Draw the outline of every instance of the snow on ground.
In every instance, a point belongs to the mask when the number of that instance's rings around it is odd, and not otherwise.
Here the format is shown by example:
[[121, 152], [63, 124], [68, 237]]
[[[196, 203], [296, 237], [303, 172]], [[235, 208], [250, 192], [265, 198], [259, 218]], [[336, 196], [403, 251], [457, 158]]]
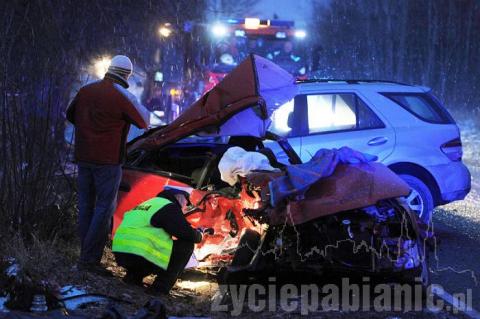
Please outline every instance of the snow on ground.
[[81, 296], [81, 297], [76, 298], [63, 301], [65, 308], [69, 310], [73, 310], [77, 309], [81, 306], [88, 303], [101, 302], [108, 302], [108, 300], [102, 297], [96, 296], [92, 296], [86, 295], [87, 291], [81, 288], [70, 285], [60, 288], [60, 294], [59, 299], [70, 298], [70, 297]]

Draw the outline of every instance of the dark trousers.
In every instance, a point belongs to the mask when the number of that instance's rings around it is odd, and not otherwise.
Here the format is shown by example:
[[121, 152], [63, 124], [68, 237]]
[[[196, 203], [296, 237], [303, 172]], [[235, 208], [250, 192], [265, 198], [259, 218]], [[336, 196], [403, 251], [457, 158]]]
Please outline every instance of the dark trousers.
[[194, 245], [193, 243], [174, 239], [173, 244], [172, 252], [167, 270], [165, 270], [148, 261], [142, 257], [132, 254], [114, 252], [116, 263], [127, 270], [127, 277], [129, 282], [141, 283], [143, 278], [151, 274], [157, 275], [152, 287], [162, 293], [168, 294], [175, 283], [178, 277], [182, 272], [187, 264], [193, 252]]
[[99, 264], [101, 260], [103, 252], [111, 227], [111, 221], [113, 213], [116, 207], [117, 195], [122, 173], [120, 165], [100, 165], [85, 163], [78, 163], [78, 194], [79, 220], [78, 224], [81, 247], [80, 262], [88, 264]]

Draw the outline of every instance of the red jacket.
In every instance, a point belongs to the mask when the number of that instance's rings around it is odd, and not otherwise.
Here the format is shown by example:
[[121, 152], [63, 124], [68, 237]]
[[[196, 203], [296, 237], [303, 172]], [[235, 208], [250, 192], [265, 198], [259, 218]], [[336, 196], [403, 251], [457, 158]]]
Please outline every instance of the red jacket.
[[135, 97], [124, 88], [127, 84], [123, 81], [107, 77], [102, 80], [82, 87], [73, 100], [67, 110], [67, 118], [75, 127], [75, 159], [78, 161], [99, 164], [121, 164], [124, 160], [126, 149], [126, 139], [131, 123], [144, 130], [149, 124], [149, 112], [138, 103]]

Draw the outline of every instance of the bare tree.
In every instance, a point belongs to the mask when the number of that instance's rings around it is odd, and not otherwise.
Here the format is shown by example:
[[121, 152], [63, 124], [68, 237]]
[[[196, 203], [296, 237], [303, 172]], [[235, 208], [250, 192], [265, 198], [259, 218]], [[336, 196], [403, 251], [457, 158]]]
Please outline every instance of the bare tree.
[[480, 60], [476, 58], [480, 53], [480, 33], [473, 31], [480, 29], [480, 2], [473, 0], [435, 0], [417, 1], [413, 0], [399, 1], [367, 0], [334, 0], [327, 4], [318, 1], [314, 3], [314, 11], [324, 13], [313, 18], [311, 29], [317, 30], [316, 45], [323, 48], [318, 60], [319, 68], [318, 75], [323, 77], [340, 78], [357, 78], [394, 80], [430, 86], [450, 105], [466, 107], [480, 104], [480, 94], [478, 86], [480, 82]]
[[133, 57], [136, 62], [148, 69], [155, 46], [158, 25], [166, 21], [180, 25], [185, 21], [196, 17], [205, 11], [205, 1], [187, 1], [157, 1], [134, 1], [97, 0], [87, 1], [61, 0], [35, 0], [27, 1], [14, 0], [0, 2], [0, 103], [0, 220], [0, 236], [9, 236], [12, 232], [19, 233], [27, 239], [33, 232], [43, 237], [60, 236], [71, 237], [74, 229], [76, 211], [74, 205], [75, 183], [66, 166], [70, 150], [64, 141], [64, 111], [75, 88], [81, 84], [80, 75], [82, 69], [94, 57], [107, 53], [125, 53]]

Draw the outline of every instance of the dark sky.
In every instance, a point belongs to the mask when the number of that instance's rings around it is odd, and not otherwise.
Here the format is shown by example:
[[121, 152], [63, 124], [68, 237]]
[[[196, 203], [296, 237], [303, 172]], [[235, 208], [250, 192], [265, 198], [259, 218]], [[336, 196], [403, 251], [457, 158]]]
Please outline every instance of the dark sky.
[[312, 13], [311, 10], [311, 4], [312, 0], [260, 0], [258, 4], [255, 9], [258, 14], [259, 18], [272, 18], [274, 13], [278, 14], [279, 19], [288, 20], [294, 20], [297, 27], [306, 27], [306, 20], [310, 19]]

